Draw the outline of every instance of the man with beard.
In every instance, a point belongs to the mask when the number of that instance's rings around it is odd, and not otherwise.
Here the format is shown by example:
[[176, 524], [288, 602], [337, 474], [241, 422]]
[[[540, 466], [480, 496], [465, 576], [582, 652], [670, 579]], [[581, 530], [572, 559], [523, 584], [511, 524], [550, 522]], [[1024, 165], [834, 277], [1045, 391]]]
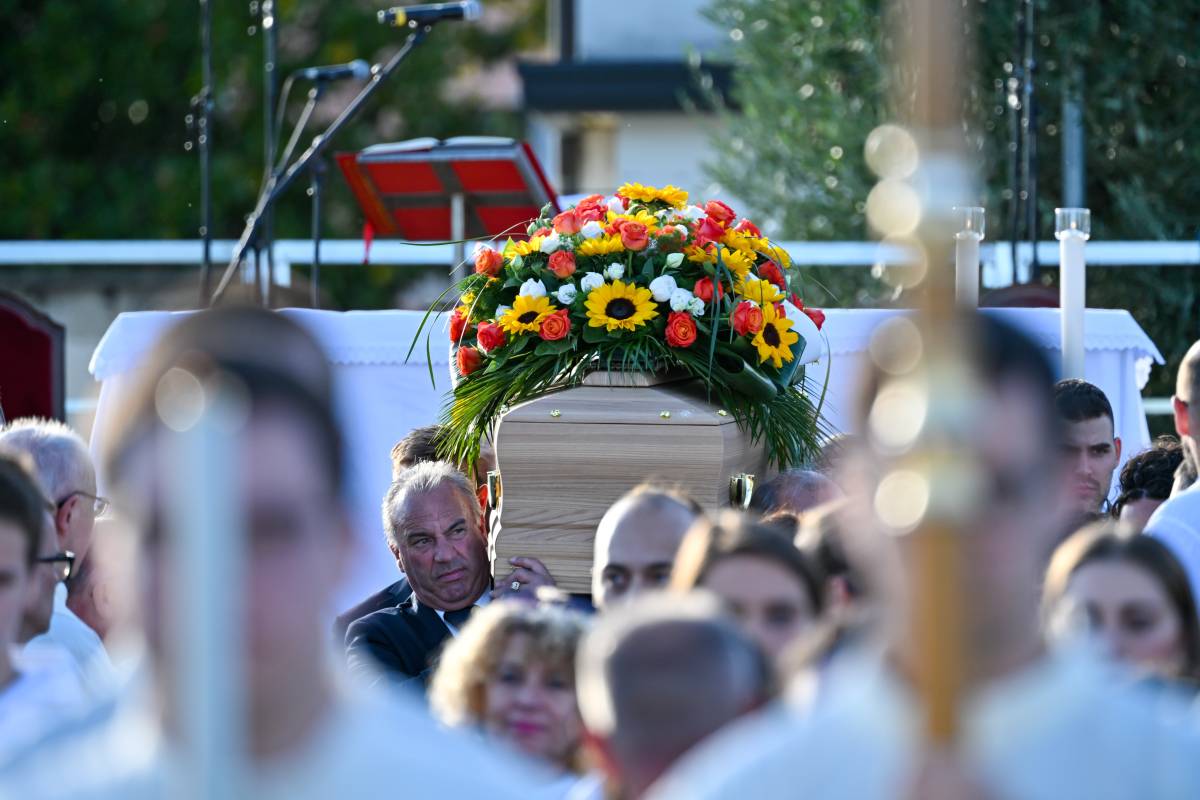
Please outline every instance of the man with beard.
[[1115, 436], [1114, 417], [1110, 402], [1102, 391], [1094, 385], [1080, 379], [1066, 379], [1055, 384], [1055, 409], [1064, 423], [1065, 435], [1063, 447], [1073, 469], [1070, 493], [1073, 507], [1078, 516], [1097, 514], [1105, 510], [1114, 472], [1120, 460], [1121, 440]]

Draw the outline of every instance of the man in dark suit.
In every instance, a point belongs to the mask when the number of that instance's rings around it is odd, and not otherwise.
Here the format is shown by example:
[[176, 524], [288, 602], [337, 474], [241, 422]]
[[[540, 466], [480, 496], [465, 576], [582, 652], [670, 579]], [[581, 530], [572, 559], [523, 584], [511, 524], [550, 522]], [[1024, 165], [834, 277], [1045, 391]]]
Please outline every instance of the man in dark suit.
[[347, 657], [352, 674], [403, 685], [417, 679], [423, 686], [442, 642], [459, 631], [473, 609], [499, 597], [509, 595], [532, 597], [540, 586], [554, 585], [545, 565], [533, 558], [513, 558], [513, 570], [493, 593], [480, 507], [470, 481], [449, 463], [425, 461], [405, 471], [393, 483], [382, 505], [389, 547], [408, 580], [413, 594], [399, 606], [378, 610], [351, 623], [346, 634]]

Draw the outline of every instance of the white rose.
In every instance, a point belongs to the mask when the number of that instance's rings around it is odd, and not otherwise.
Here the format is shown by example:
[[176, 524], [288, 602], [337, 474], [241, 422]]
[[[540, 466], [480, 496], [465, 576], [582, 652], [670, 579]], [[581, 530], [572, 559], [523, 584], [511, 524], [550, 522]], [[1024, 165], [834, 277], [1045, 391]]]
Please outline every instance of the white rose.
[[584, 224], [580, 231], [581, 235], [586, 239], [592, 239], [600, 236], [603, 232], [603, 226], [597, 221], [593, 220]]
[[541, 243], [539, 248], [542, 253], [550, 254], [559, 249], [562, 243], [558, 234], [556, 233], [552, 233], [545, 237]]
[[666, 266], [670, 268], [678, 268], [682, 263], [684, 259], [683, 253], [676, 252], [668, 254], [666, 258]]
[[686, 226], [681, 224], [674, 226], [676, 230], [683, 239], [686, 239], [688, 235], [688, 230]]
[[621, 279], [624, 275], [624, 266], [618, 263], [613, 262], [604, 270], [604, 274], [609, 280], [616, 281]]
[[577, 294], [577, 288], [572, 284], [568, 283], [560, 286], [555, 295], [561, 305], [568, 306], [572, 304], [576, 298]]
[[522, 284], [519, 290], [519, 296], [538, 297], [544, 297], [548, 294], [544, 284], [541, 280], [529, 279]]
[[615, 196], [608, 199], [606, 204], [607, 208], [615, 214], [622, 214], [625, 210], [624, 204], [620, 198]]
[[705, 212], [701, 207], [694, 205], [689, 205], [681, 214], [693, 222], [700, 220], [706, 216]]
[[668, 302], [672, 294], [678, 287], [674, 278], [667, 275], [663, 275], [651, 281], [649, 287], [652, 293], [654, 299], [658, 302]]
[[672, 311], [681, 312], [689, 309], [694, 296], [688, 289], [678, 288], [671, 293], [669, 300]]
[[584, 275], [580, 281], [580, 288], [585, 292], [590, 292], [601, 286], [605, 283], [604, 277], [598, 273], [593, 272], [589, 272]]
[[499, 305], [496, 310], [495, 314], [495, 318], [498, 319], [502, 317], [506, 313], [511, 310], [511, 306]]
[[688, 310], [693, 316], [700, 317], [705, 314], [705, 304], [703, 300], [697, 297], [694, 297], [689, 304]]

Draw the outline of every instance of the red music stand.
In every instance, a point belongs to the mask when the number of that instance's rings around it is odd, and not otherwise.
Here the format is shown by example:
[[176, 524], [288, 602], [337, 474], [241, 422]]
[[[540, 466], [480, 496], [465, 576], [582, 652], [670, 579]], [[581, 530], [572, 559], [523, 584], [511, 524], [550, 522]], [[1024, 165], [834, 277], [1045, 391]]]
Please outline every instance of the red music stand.
[[[340, 153], [335, 157], [368, 222], [376, 235], [392, 236], [411, 241], [446, 241], [485, 237], [525, 238], [527, 226], [548, 202], [558, 212], [556, 196], [528, 143], [500, 137], [457, 137], [443, 141], [427, 138], [371, 146], [357, 153]], [[459, 245], [457, 262], [461, 263], [465, 248]]]

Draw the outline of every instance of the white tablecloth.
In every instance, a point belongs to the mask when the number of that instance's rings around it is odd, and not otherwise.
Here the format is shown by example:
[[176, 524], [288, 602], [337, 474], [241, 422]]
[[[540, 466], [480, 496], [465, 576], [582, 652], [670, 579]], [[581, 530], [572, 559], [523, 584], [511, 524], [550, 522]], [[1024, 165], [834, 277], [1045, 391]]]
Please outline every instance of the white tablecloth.
[[[448, 387], [448, 344], [444, 319], [434, 322], [429, 353], [438, 388], [430, 385], [424, 341], [415, 349], [408, 364], [403, 362], [423, 314], [415, 311], [338, 312], [291, 309], [281, 312], [307, 327], [326, 348], [337, 379], [337, 396], [347, 442], [350, 496], [359, 545], [357, 556], [342, 597], [347, 605], [395, 580], [396, 568], [384, 544], [379, 508], [390, 480], [390, 448], [412, 428], [434, 422]], [[1139, 391], [1149, 374], [1149, 362], [1164, 363], [1158, 349], [1126, 311], [1089, 310], [1086, 318], [1087, 378], [1104, 390], [1113, 404], [1118, 433], [1125, 442], [1123, 456], [1132, 455], [1150, 442]], [[98, 454], [115, 407], [128, 387], [132, 370], [139, 364], [160, 334], [186, 312], [138, 312], [119, 315], [98, 345], [89, 368], [102, 384], [90, 445]], [[848, 430], [866, 346], [875, 327], [898, 310], [831, 310], [824, 328], [831, 346], [830, 378], [824, 414], [835, 429]], [[992, 310], [1030, 333], [1058, 359], [1059, 342], [1057, 309], [1000, 309]], [[809, 366], [809, 375], [823, 377], [826, 359]], [[103, 493], [104, 475], [97, 476]]]

